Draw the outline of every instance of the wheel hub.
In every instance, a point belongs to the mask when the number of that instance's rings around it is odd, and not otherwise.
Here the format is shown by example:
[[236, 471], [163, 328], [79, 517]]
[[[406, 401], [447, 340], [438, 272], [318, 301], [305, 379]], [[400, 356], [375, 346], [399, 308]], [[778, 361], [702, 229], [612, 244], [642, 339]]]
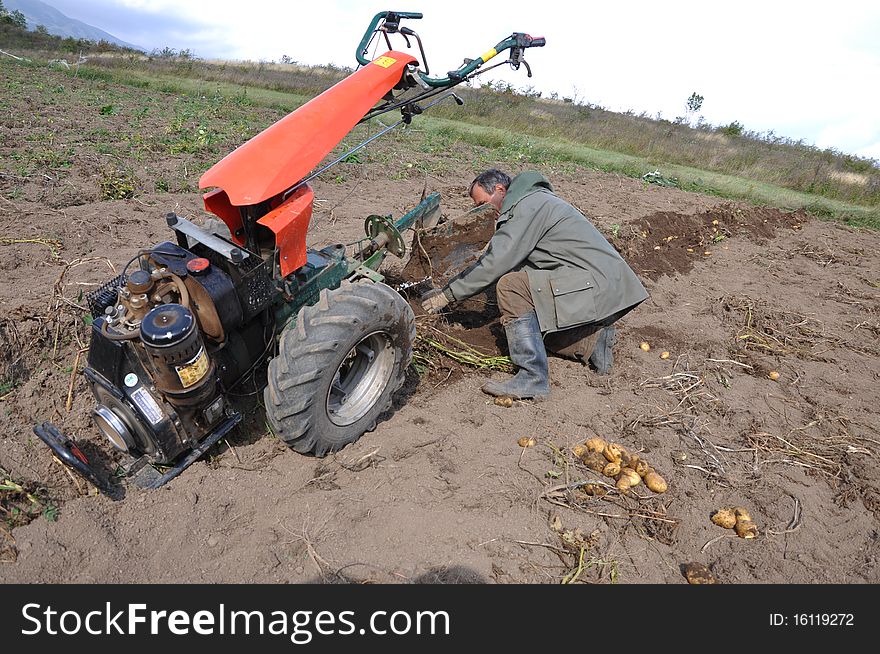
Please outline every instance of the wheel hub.
[[364, 337], [350, 350], [337, 369], [327, 394], [326, 407], [329, 420], [339, 426], [345, 426], [355, 423], [373, 407], [389, 382], [395, 359], [390, 337], [386, 332], [378, 331]]

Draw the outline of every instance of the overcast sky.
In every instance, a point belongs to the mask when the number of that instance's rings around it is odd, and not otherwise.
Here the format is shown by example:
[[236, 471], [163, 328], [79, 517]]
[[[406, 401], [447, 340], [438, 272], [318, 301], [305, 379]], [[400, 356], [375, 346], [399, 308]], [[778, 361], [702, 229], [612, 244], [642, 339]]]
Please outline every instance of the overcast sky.
[[145, 48], [188, 48], [203, 58], [278, 60], [285, 54], [304, 64], [332, 63], [353, 66], [355, 48], [374, 13], [386, 9], [423, 12], [425, 18], [408, 24], [422, 36], [432, 74], [459, 67], [464, 57], [475, 58], [515, 30], [547, 37], [547, 47], [526, 53], [535, 75], [530, 81], [524, 71], [486, 73], [490, 79], [505, 79], [520, 87], [529, 86], [621, 111], [630, 109], [671, 119], [684, 113], [687, 97], [694, 91], [705, 97], [701, 113], [710, 124], [742, 123], [748, 130], [765, 131], [880, 160], [880, 1], [840, 0], [834, 2], [645, 0], [600, 3], [551, 0], [483, 2], [451, 0], [324, 0], [320, 2], [278, 2], [263, 0], [45, 0], [65, 13]]

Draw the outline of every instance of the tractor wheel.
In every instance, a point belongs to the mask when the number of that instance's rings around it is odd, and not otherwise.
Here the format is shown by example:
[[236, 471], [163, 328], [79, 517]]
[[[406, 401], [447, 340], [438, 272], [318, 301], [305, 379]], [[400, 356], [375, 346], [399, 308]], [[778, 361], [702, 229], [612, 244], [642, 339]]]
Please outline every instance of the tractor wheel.
[[318, 303], [300, 309], [295, 326], [282, 332], [278, 354], [268, 365], [268, 383], [264, 395], [267, 416], [275, 434], [296, 451], [323, 456], [359, 439], [364, 432], [373, 430], [380, 415], [390, 408], [394, 392], [403, 384], [406, 369], [411, 361], [415, 330], [414, 314], [405, 300], [388, 285], [366, 281], [344, 282], [335, 290], [322, 290]]

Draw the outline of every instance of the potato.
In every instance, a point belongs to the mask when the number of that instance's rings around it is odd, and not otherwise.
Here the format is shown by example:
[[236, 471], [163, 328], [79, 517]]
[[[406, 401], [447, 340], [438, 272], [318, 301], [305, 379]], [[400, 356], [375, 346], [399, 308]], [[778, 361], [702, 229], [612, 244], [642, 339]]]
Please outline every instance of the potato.
[[631, 480], [628, 476], [621, 475], [617, 481], [616, 486], [617, 490], [625, 491], [632, 487]]
[[650, 345], [648, 342], [644, 341], [642, 342], [641, 342], [639, 346], [642, 350], [646, 352], [650, 350]]
[[628, 450], [622, 446], [618, 445], [621, 450], [621, 454], [623, 467], [629, 467], [635, 469], [636, 466], [642, 459], [641, 455], [637, 452]]
[[586, 446], [582, 444], [575, 444], [570, 448], [573, 454], [579, 459], [588, 453], [588, 450]]
[[590, 452], [602, 453], [607, 445], [607, 442], [603, 439], [599, 437], [594, 437], [587, 440], [584, 444]]
[[667, 351], [663, 351], [660, 355], [660, 358], [664, 360], [669, 359], [670, 355], [671, 354]]
[[633, 463], [637, 462], [641, 458], [639, 453], [635, 451], [631, 451], [623, 446], [618, 444], [618, 448], [620, 449], [622, 459], [626, 461], [633, 461]]
[[[638, 473], [637, 468], [641, 465], [650, 467], [648, 463], [642, 460], [638, 455], [634, 455], [625, 461], [621, 467], [630, 468]], [[643, 475], [639, 475], [640, 477]]]
[[536, 443], [536, 439], [532, 437], [524, 437], [519, 438], [517, 442], [520, 447], [524, 448], [528, 448], [533, 447]]
[[622, 455], [620, 448], [617, 444], [610, 443], [606, 445], [603, 451], [603, 455], [607, 461], [612, 462], [618, 463], [621, 461]]
[[773, 380], [774, 381], [778, 381], [780, 377], [780, 373], [779, 372], [774, 370], [775, 371], [770, 371], [768, 374], [769, 379]]
[[[648, 463], [642, 460], [638, 460], [635, 465], [634, 469], [639, 476], [643, 478], [653, 470]], [[632, 467], [632, 465], [629, 466]]]
[[626, 467], [621, 469], [620, 474], [618, 478], [618, 483], [622, 479], [627, 478], [630, 488], [641, 483], [641, 478], [636, 471], [630, 468]]
[[668, 487], [666, 481], [657, 473], [652, 471], [644, 476], [645, 485], [653, 492], [660, 494], [665, 493]]
[[683, 569], [684, 574], [689, 584], [695, 585], [708, 584], [718, 584], [717, 580], [705, 564], [692, 562], [684, 564]]
[[733, 529], [737, 521], [734, 510], [730, 508], [722, 508], [715, 511], [710, 518], [713, 523], [726, 529]]
[[608, 463], [601, 453], [591, 452], [585, 455], [581, 460], [584, 465], [590, 469], [597, 472], [602, 472]]
[[609, 477], [616, 477], [621, 472], [621, 468], [619, 463], [615, 462], [610, 462], [603, 468], [603, 474]]
[[746, 539], [754, 539], [758, 534], [758, 530], [755, 524], [750, 520], [738, 519], [734, 527], [735, 531], [739, 537]]
[[506, 397], [496, 397], [494, 400], [494, 404], [500, 406], [507, 408], [512, 407], [513, 403], [512, 398], [504, 396]]
[[737, 521], [742, 520], [752, 521], [752, 518], [748, 510], [743, 507], [734, 507], [733, 511], [737, 520]]
[[607, 494], [607, 489], [603, 486], [599, 484], [588, 484], [581, 488], [584, 493], [590, 496], [599, 497], [603, 496]]
[[734, 512], [736, 519], [736, 523], [734, 528], [738, 536], [745, 539], [750, 539], [755, 538], [758, 534], [758, 530], [749, 513], [744, 507], [735, 507]]

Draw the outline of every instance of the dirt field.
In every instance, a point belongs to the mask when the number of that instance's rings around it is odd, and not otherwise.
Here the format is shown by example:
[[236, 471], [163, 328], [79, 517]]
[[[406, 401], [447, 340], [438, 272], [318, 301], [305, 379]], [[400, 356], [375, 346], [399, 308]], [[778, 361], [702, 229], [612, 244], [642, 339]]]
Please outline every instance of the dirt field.
[[[202, 217], [197, 192], [158, 192], [150, 182], [182, 167], [190, 184], [201, 173], [187, 153], [167, 157], [162, 165], [134, 167], [140, 188], [132, 199], [101, 201], [101, 166], [94, 144], [78, 138], [107, 116], [86, 84], [60, 77], [48, 80], [80, 93], [71, 100], [96, 111], [65, 111], [56, 137], [70, 152], [66, 166], [2, 171], [0, 175], [0, 308], [0, 484], [12, 479], [22, 490], [0, 490], [0, 579], [4, 582], [510, 582], [686, 583], [679, 566], [694, 561], [706, 564], [721, 583], [878, 583], [880, 492], [880, 345], [880, 236], [773, 209], [724, 204], [715, 199], [575, 167], [495, 159], [486, 151], [454, 144], [440, 152], [393, 137], [372, 157], [314, 185], [318, 200], [309, 240], [311, 246], [354, 241], [369, 213], [400, 213], [417, 201], [424, 186], [443, 194], [443, 211], [451, 216], [467, 209], [466, 184], [487, 163], [515, 172], [537, 167], [612, 240], [642, 278], [652, 297], [619, 324], [614, 372], [601, 378], [576, 363], [551, 357], [552, 392], [549, 401], [497, 406], [478, 390], [486, 378], [503, 373], [467, 369], [439, 355], [418, 375], [413, 368], [392, 414], [354, 445], [322, 460], [293, 453], [268, 433], [259, 403], [242, 399], [246, 423], [175, 480], [155, 492], [130, 488], [119, 502], [95, 494], [65, 471], [31, 433], [32, 424], [49, 419], [99, 452], [108, 451], [89, 419], [93, 400], [82, 375], [89, 328], [83, 320], [84, 293], [110, 278], [139, 248], [170, 238], [163, 213]], [[579, 482], [608, 480], [579, 463], [569, 448], [597, 434], [637, 452], [667, 479], [669, 491], [657, 496], [641, 485], [629, 493], [590, 497], [578, 490]], [[502, 355], [490, 294], [436, 322], [418, 318], [420, 334], [435, 327]], [[32, 135], [41, 133], [41, 99], [23, 94], [1, 127], [3, 161], [33, 149]], [[747, 541], [711, 523], [709, 514], [723, 506], [746, 506], [761, 529], [758, 537]], [[519, 448], [519, 436], [535, 437], [535, 448]], [[402, 262], [391, 262], [389, 273], [405, 277]], [[213, 147], [229, 149], [235, 133]], [[138, 108], [146, 93], [125, 100]]]

